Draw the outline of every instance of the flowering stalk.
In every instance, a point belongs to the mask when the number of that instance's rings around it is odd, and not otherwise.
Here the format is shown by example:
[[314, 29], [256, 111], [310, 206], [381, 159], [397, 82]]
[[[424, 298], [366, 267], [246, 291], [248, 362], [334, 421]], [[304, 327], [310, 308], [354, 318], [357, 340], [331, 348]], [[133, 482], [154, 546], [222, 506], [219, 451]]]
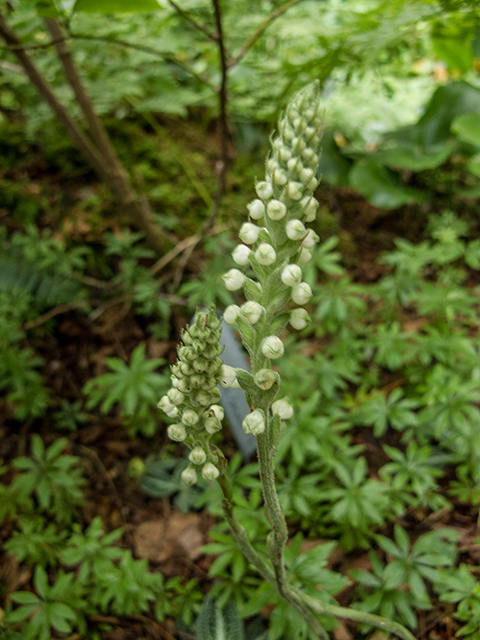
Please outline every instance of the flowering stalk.
[[[315, 219], [318, 204], [313, 195], [318, 183], [316, 176], [319, 158], [318, 149], [321, 136], [322, 113], [319, 104], [319, 85], [314, 82], [296, 94], [279, 122], [278, 133], [272, 140], [272, 151], [267, 160], [265, 180], [256, 183], [257, 198], [248, 205], [250, 220], [242, 225], [239, 234], [242, 243], [234, 249], [232, 256], [238, 267], [230, 270], [223, 277], [227, 289], [233, 291], [243, 290], [246, 300], [241, 306], [231, 305], [225, 310], [224, 321], [238, 328], [251, 360], [251, 372], [220, 365], [219, 323], [213, 310], [197, 315], [193, 326], [184, 333], [178, 363], [173, 367], [172, 388], [158, 405], [178, 422], [168, 428], [170, 437], [186, 443], [191, 449], [189, 457], [191, 464], [183, 473], [184, 482], [194, 484], [200, 466], [204, 479], [218, 479], [223, 492], [223, 511], [238, 544], [246, 557], [267, 581], [275, 585], [282, 597], [298, 610], [317, 637], [328, 640], [328, 636], [314, 614], [324, 613], [373, 624], [398, 635], [405, 640], [414, 640], [412, 635], [400, 625], [366, 613], [317, 602], [289, 584], [283, 557], [288, 531], [275, 486], [274, 456], [293, 410], [287, 398], [275, 399], [280, 389], [280, 375], [273, 367], [273, 362], [282, 357], [285, 350], [281, 336], [288, 324], [301, 331], [311, 320], [303, 306], [313, 297], [310, 287], [303, 279], [302, 265], [311, 259], [311, 250], [319, 237], [305, 226]], [[217, 383], [225, 387], [241, 387], [251, 408], [243, 423], [244, 432], [256, 435], [260, 474], [266, 513], [271, 529], [267, 542], [267, 552], [271, 565], [255, 551], [234, 513], [231, 488], [225, 473], [225, 461], [220, 452], [209, 447], [210, 436], [221, 428], [222, 410], [216, 403], [219, 398]]]

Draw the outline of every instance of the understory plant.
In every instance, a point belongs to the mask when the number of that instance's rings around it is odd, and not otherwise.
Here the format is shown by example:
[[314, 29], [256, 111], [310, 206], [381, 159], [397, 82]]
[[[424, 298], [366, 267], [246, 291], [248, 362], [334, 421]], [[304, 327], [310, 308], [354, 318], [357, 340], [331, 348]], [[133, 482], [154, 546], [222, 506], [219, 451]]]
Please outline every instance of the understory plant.
[[[340, 607], [327, 601], [315, 590], [304, 589], [302, 581], [294, 580], [295, 559], [288, 560], [289, 574], [285, 557], [288, 530], [277, 492], [274, 465], [274, 457], [295, 409], [280, 393], [281, 377], [272, 364], [284, 354], [283, 334], [288, 325], [298, 330], [304, 329], [311, 320], [304, 306], [314, 295], [301, 270], [310, 261], [318, 236], [305, 225], [315, 219], [318, 204], [312, 194], [318, 185], [317, 174], [322, 123], [318, 84], [313, 82], [294, 96], [279, 122], [278, 131], [271, 141], [271, 153], [267, 159], [265, 180], [256, 182], [257, 198], [248, 205], [249, 220], [242, 225], [239, 235], [242, 242], [234, 250], [232, 256], [238, 266], [224, 274], [225, 287], [231, 292], [242, 290], [247, 300], [240, 306], [232, 303], [224, 312], [224, 321], [237, 327], [250, 358], [251, 371], [223, 365], [221, 360], [220, 323], [213, 308], [197, 313], [194, 322], [183, 334], [177, 362], [172, 368], [172, 387], [158, 405], [175, 422], [168, 427], [169, 438], [185, 443], [190, 450], [189, 465], [181, 475], [187, 485], [195, 485], [199, 473], [207, 480], [218, 480], [223, 494], [223, 512], [236, 542], [248, 561], [254, 565], [266, 582], [275, 587], [280, 597], [295, 609], [313, 637], [328, 639], [324, 621], [331, 627], [332, 617], [339, 617], [379, 627], [406, 640], [413, 640], [413, 635], [400, 624], [366, 612]], [[251, 410], [243, 421], [243, 429], [256, 437], [259, 467], [265, 511], [270, 528], [265, 552], [259, 552], [252, 544], [234, 509], [233, 490], [226, 473], [225, 455], [210, 440], [222, 428], [223, 410], [219, 403], [218, 383], [224, 387], [241, 387]]]

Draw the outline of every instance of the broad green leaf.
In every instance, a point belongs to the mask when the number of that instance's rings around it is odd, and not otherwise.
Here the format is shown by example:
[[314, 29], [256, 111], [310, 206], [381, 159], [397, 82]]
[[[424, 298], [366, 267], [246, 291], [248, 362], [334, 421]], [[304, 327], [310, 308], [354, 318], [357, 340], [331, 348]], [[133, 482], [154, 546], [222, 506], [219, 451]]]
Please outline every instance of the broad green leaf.
[[405, 187], [401, 184], [399, 175], [371, 160], [361, 160], [355, 164], [349, 174], [350, 184], [358, 191], [369, 200], [370, 203], [377, 207], [387, 209], [396, 208], [408, 203], [424, 201], [421, 193], [411, 188]]
[[475, 145], [480, 146], [480, 113], [473, 112], [471, 113], [463, 114], [454, 119], [451, 126], [451, 130], [456, 133], [459, 139], [463, 142]]
[[372, 159], [389, 167], [405, 169], [417, 172], [438, 167], [444, 163], [452, 153], [455, 147], [455, 142], [446, 142], [440, 149], [429, 152], [414, 144], [406, 145], [400, 144], [393, 148], [381, 150], [371, 156]]
[[44, 599], [46, 598], [48, 589], [48, 579], [47, 574], [44, 568], [40, 566], [37, 566], [34, 576], [34, 586], [38, 594]]
[[160, 7], [157, 0], [77, 0], [74, 6], [74, 12], [101, 13], [106, 14], [151, 11], [157, 11]]
[[480, 177], [480, 153], [471, 157], [467, 163], [467, 167], [470, 172], [475, 175], [475, 176]]

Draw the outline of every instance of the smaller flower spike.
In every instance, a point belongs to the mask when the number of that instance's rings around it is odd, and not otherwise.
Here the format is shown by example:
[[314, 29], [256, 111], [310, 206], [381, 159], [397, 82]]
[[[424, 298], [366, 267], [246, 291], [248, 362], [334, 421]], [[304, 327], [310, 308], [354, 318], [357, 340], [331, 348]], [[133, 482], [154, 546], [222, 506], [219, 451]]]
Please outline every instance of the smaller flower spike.
[[182, 336], [182, 344], [178, 349], [179, 360], [172, 367], [172, 387], [160, 401], [158, 405], [167, 415], [176, 419], [176, 423], [169, 426], [167, 432], [172, 440], [185, 443], [191, 450], [189, 456], [190, 466], [181, 474], [185, 484], [190, 485], [195, 484], [199, 471], [204, 478], [214, 479], [218, 455], [211, 450], [209, 443], [211, 436], [221, 429], [221, 422], [224, 416], [222, 407], [216, 404], [220, 398], [220, 393], [216, 386], [225, 378], [221, 360], [218, 357], [223, 349], [219, 346], [220, 334], [220, 322], [215, 313], [215, 309], [211, 308], [205, 312], [197, 311], [193, 324], [185, 330]]

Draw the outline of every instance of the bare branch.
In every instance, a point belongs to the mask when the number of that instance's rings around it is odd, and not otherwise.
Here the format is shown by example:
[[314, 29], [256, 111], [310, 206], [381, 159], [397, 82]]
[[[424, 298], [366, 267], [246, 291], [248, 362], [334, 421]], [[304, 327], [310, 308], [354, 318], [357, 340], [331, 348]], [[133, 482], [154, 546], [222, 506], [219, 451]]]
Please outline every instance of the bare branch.
[[215, 41], [218, 37], [218, 35], [211, 32], [203, 25], [195, 20], [190, 14], [182, 9], [177, 3], [172, 0], [168, 0], [169, 4], [173, 7], [178, 14], [187, 21], [198, 30], [208, 37], [208, 39]]
[[227, 64], [228, 68], [235, 66], [245, 55], [254, 44], [263, 34], [270, 25], [275, 20], [284, 13], [292, 6], [300, 2], [302, 0], [290, 0], [274, 11], [256, 30], [247, 40], [237, 55], [229, 60]]

